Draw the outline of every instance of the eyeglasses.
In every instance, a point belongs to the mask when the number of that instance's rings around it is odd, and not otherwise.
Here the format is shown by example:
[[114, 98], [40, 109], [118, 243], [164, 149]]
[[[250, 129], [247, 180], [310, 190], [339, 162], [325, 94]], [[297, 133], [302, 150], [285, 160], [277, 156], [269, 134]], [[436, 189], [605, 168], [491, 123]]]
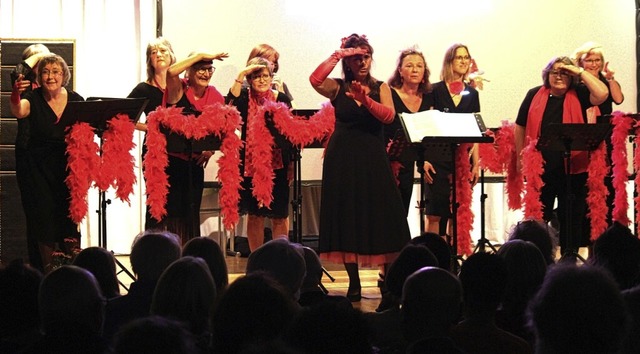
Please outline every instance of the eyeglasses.
[[568, 73], [560, 71], [554, 70], [552, 71], [550, 71], [549, 74], [551, 76], [557, 76], [555, 77], [563, 76], [568, 77], [569, 75]]
[[212, 66], [210, 67], [202, 67], [196, 70], [196, 73], [203, 75], [206, 73], [212, 74], [215, 72], [216, 68]]
[[454, 59], [459, 61], [463, 61], [463, 60], [467, 61], [471, 59], [470, 56], [455, 56]]
[[588, 59], [584, 60], [585, 63], [592, 64], [600, 64], [602, 61], [603, 60], [599, 58], [597, 59]]
[[252, 82], [253, 81], [257, 81], [261, 80], [266, 81], [270, 80], [273, 77], [269, 74], [262, 74], [260, 75], [255, 75], [251, 77]]
[[41, 76], [58, 77], [63, 75], [62, 71], [55, 70], [51, 71], [47, 70], [43, 70], [41, 73]]

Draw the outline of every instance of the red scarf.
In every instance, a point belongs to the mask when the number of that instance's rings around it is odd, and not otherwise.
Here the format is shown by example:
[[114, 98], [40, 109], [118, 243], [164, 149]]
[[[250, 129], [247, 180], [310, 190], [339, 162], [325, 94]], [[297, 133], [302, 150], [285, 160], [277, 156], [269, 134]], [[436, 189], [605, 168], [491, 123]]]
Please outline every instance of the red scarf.
[[[534, 96], [528, 114], [527, 123], [525, 132], [526, 134], [525, 146], [527, 146], [532, 139], [538, 139], [540, 133], [542, 120], [550, 94], [550, 89], [542, 86]], [[571, 89], [566, 92], [563, 107], [563, 124], [576, 123], [584, 123], [582, 109], [575, 90]], [[588, 152], [584, 151], [574, 151], [571, 155], [571, 174], [583, 173], [587, 171], [588, 161]]]

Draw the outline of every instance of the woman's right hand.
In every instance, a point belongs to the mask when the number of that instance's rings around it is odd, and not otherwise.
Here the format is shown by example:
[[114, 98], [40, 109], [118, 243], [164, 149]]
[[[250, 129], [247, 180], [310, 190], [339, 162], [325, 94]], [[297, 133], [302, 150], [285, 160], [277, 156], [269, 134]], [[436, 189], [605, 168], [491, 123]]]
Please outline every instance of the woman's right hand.
[[18, 77], [14, 83], [12, 92], [18, 92], [16, 93], [21, 94], [31, 85], [31, 81], [27, 80], [24, 80], [24, 75], [19, 73]]
[[249, 65], [242, 70], [242, 75], [246, 76], [251, 74], [254, 70], [255, 71], [259, 69], [262, 69], [266, 67], [265, 65], [256, 64], [252, 64], [250, 65]]
[[426, 161], [425, 160], [423, 165], [424, 171], [424, 176], [425, 182], [429, 183], [427, 184], [432, 184], [434, 180], [433, 178], [433, 174], [437, 174], [433, 166], [430, 162]]

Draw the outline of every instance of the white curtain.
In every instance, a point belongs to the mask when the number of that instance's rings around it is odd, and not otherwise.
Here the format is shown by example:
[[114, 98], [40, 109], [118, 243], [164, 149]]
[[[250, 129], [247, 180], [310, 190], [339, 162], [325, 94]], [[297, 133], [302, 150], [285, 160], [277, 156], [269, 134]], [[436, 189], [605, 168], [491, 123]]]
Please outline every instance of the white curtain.
[[[74, 70], [75, 90], [84, 97], [126, 97], [137, 83], [146, 79], [145, 49], [147, 43], [155, 37], [155, 0], [0, 0], [0, 38], [23, 39], [74, 39], [76, 44]], [[136, 171], [138, 183], [135, 187], [130, 206], [116, 199], [113, 191], [107, 191], [106, 196], [112, 203], [106, 207], [107, 233], [107, 248], [117, 253], [129, 253], [132, 238], [144, 227], [144, 185], [141, 174], [140, 149], [142, 138], [140, 133], [135, 133], [134, 139], [138, 147], [133, 153], [136, 158]], [[99, 220], [98, 213], [98, 190], [89, 189], [89, 212], [82, 225], [82, 247], [99, 246], [98, 233]]]

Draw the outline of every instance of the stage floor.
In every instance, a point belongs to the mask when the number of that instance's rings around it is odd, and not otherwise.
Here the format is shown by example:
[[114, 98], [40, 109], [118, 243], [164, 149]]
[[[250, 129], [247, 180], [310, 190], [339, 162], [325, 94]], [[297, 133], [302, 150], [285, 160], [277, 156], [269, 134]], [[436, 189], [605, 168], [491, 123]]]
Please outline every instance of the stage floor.
[[[373, 312], [380, 302], [380, 293], [377, 287], [378, 272], [377, 268], [365, 268], [360, 270], [360, 274], [362, 290], [362, 301], [353, 303], [354, 307], [358, 308], [364, 312]], [[323, 265], [327, 272], [336, 280], [332, 282], [325, 273], [322, 283], [327, 289], [331, 295], [345, 295], [348, 287], [348, 278], [343, 265], [329, 262], [323, 262]], [[227, 256], [226, 261], [228, 269], [230, 282], [245, 274], [247, 258], [236, 256]], [[116, 258], [127, 270], [131, 271], [131, 269], [128, 255], [117, 255]], [[118, 276], [119, 280], [128, 287], [132, 280], [126, 273], [122, 272]], [[126, 293], [126, 290], [121, 287], [121, 294]]]

